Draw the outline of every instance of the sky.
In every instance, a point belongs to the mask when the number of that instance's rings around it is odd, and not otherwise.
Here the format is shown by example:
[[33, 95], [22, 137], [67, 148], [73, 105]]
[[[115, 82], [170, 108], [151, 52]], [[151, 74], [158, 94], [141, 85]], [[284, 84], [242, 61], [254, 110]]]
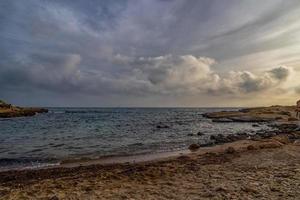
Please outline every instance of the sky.
[[0, 5], [0, 99], [22, 106], [54, 106], [169, 107], [258, 106], [280, 104], [294, 104], [300, 97], [300, 0], [188, 0], [88, 0], [1, 0]]

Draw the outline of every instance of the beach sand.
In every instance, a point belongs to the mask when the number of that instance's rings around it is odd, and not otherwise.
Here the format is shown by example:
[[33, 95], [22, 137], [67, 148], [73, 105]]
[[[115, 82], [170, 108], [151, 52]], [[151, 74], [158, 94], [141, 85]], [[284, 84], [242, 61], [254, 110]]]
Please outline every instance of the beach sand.
[[286, 135], [282, 135], [271, 138], [257, 141], [247, 140], [238, 141], [209, 148], [205, 148], [190, 154], [173, 158], [136, 163], [103, 165], [95, 165], [67, 168], [62, 167], [49, 169], [4, 172], [0, 173], [0, 199], [118, 199], [300, 199], [300, 140], [290, 141]]

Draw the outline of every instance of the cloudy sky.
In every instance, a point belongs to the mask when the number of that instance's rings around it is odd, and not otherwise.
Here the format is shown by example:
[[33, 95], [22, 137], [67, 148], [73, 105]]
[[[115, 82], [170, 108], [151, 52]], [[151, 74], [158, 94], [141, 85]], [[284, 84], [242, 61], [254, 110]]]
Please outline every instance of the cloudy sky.
[[88, 0], [1, 0], [0, 5], [0, 98], [19, 105], [35, 106], [247, 106], [294, 103], [300, 96], [300, 1], [296, 0], [181, 0]]

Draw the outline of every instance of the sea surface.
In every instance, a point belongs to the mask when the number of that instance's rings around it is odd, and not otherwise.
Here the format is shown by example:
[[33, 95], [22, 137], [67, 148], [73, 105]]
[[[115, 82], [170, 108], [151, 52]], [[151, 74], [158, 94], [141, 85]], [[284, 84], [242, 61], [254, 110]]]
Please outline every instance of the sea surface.
[[[233, 134], [245, 132], [251, 133], [261, 129], [268, 129], [267, 126], [252, 127], [253, 123], [214, 123], [209, 119], [202, 117], [202, 113], [224, 110], [236, 110], [239, 108], [49, 108], [49, 113], [43, 114], [38, 114], [32, 117], [25, 117], [5, 119], [0, 119], [0, 170], [40, 167], [59, 164], [63, 160], [69, 160], [81, 158], [99, 158], [109, 156], [119, 156], [139, 154], [148, 154], [187, 149], [190, 144], [194, 143], [205, 144], [210, 142], [209, 137], [214, 134]], [[204, 136], [197, 136], [198, 132], [204, 133]]]

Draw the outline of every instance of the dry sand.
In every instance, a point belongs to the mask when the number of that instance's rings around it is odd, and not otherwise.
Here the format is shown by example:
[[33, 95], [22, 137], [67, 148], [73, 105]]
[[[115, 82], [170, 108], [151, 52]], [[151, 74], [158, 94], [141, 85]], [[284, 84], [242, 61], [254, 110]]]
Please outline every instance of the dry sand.
[[188, 155], [157, 161], [145, 162], [133, 164], [95, 165], [70, 168], [60, 168], [13, 172], [0, 173], [0, 199], [116, 199], [300, 199], [300, 144], [298, 140], [291, 142], [285, 134], [274, 138], [257, 141], [245, 140], [203, 149]]

